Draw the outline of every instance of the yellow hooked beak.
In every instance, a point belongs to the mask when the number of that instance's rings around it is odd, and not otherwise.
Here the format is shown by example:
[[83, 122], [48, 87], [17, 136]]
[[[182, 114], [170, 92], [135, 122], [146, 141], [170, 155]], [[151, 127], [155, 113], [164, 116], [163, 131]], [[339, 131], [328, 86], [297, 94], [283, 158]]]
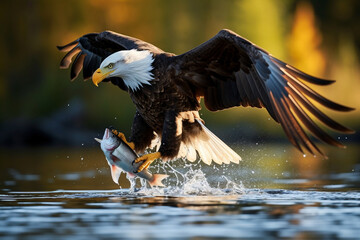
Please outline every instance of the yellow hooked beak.
[[103, 71], [101, 68], [99, 68], [93, 73], [92, 78], [92, 80], [94, 84], [94, 85], [98, 87], [98, 84], [111, 74], [111, 73], [115, 71], [113, 70], [112, 70], [104, 72]]

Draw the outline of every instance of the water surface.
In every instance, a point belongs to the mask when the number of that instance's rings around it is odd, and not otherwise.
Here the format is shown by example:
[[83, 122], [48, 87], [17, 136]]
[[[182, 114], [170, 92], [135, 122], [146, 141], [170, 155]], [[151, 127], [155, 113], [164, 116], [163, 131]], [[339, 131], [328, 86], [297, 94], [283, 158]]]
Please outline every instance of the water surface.
[[358, 238], [360, 234], [360, 164], [357, 146], [350, 146], [345, 154], [336, 149], [329, 149], [329, 159], [323, 159], [303, 156], [292, 149], [273, 145], [272, 147], [256, 146], [236, 149], [245, 160], [239, 165], [221, 166], [206, 166], [200, 163], [190, 164], [180, 159], [170, 165], [158, 163], [152, 167], [152, 171], [170, 174], [166, 188], [150, 188], [144, 182], [136, 181], [135, 187], [130, 188], [130, 182], [122, 175], [120, 181], [120, 188], [112, 182], [107, 165], [100, 150], [87, 148], [71, 149], [46, 149], [14, 151], [6, 150], [1, 151], [0, 200], [0, 239], [97, 239], [101, 238], [112, 239], [241, 239], [255, 238], [314, 239]]

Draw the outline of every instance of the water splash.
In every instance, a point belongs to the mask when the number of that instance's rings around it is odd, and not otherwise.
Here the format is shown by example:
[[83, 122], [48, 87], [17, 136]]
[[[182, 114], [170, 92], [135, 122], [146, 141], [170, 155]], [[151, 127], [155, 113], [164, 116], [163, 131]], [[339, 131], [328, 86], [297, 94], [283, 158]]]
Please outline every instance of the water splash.
[[182, 159], [171, 163], [171, 165], [167, 163], [159, 164], [156, 166], [151, 168], [152, 173], [161, 173], [170, 175], [164, 182], [165, 188], [155, 187], [150, 187], [150, 186], [145, 179], [138, 178], [134, 178], [127, 176], [127, 178], [130, 182], [130, 187], [129, 192], [133, 194], [152, 196], [201, 196], [236, 195], [245, 193], [245, 188], [242, 183], [231, 179], [226, 173], [228, 169], [228, 166], [213, 166], [205, 168], [200, 162], [193, 164], [189, 164]]

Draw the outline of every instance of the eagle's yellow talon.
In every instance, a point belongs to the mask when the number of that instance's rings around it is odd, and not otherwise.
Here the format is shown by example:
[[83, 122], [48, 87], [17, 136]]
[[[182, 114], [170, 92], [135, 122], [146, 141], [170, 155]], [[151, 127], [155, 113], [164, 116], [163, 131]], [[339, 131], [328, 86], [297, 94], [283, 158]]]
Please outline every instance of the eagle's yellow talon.
[[135, 144], [133, 142], [129, 142], [127, 141], [125, 135], [121, 132], [119, 132], [115, 129], [113, 129], [111, 130], [113, 134], [114, 134], [120, 138], [133, 150], [135, 149]]
[[135, 150], [135, 144], [133, 142], [129, 142], [125, 141], [127, 142], [123, 141], [126, 143], [127, 143], [128, 146], [133, 150]]
[[144, 171], [143, 170], [148, 168], [153, 161], [161, 157], [161, 156], [160, 152], [156, 152], [154, 153], [146, 154], [134, 160], [136, 161], [133, 162], [138, 163], [144, 161], [138, 168], [137, 171], [138, 172]]

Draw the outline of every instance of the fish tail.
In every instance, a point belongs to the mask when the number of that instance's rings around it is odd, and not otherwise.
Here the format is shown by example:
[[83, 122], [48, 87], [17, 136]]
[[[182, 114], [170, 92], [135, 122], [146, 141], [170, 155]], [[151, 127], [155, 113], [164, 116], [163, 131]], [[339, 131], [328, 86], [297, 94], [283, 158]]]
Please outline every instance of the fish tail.
[[153, 177], [154, 178], [150, 181], [149, 182], [150, 185], [153, 186], [159, 186], [163, 187], [164, 186], [162, 182], [162, 180], [163, 180], [169, 176], [170, 175], [162, 174], [154, 174]]

